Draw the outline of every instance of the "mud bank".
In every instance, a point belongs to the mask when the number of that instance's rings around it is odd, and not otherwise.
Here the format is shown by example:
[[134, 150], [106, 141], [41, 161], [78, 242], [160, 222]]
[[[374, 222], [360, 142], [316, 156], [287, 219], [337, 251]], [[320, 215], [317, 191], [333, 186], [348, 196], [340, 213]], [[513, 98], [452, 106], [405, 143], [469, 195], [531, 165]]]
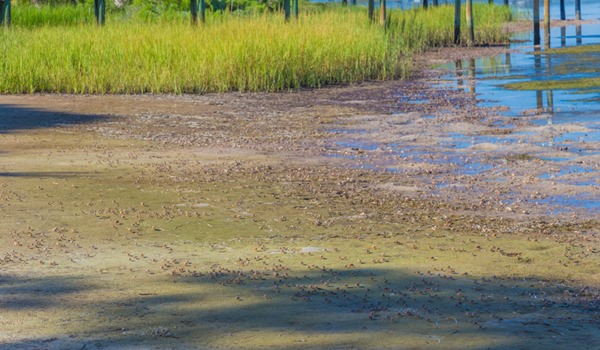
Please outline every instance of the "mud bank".
[[[553, 171], [539, 154], [560, 156], [560, 150], [522, 148], [518, 142], [501, 145], [479, 143], [447, 153], [422, 153], [445, 145], [441, 130], [455, 129], [475, 135], [503, 135], [502, 129], [493, 123], [497, 110], [476, 107], [468, 94], [433, 88], [438, 72], [426, 71], [414, 80], [276, 94], [235, 94], [196, 96], [4, 96], [0, 98], [0, 267], [0, 349], [115, 349], [396, 348], [493, 349], [512, 348], [598, 348], [600, 341], [598, 331], [598, 226], [594, 216], [549, 214], [546, 205], [532, 199], [509, 204], [501, 199], [540, 196], [542, 192], [571, 190], [532, 180], [530, 175]], [[355, 147], [348, 140], [364, 141], [359, 129], [390, 145], [402, 138], [415, 146], [403, 157], [388, 157], [386, 150]], [[483, 165], [492, 164], [484, 176], [474, 176], [451, 160], [475, 157]], [[521, 130], [526, 133], [532, 126], [522, 121]], [[425, 95], [431, 103], [415, 105]], [[585, 166], [598, 166], [592, 156]]]

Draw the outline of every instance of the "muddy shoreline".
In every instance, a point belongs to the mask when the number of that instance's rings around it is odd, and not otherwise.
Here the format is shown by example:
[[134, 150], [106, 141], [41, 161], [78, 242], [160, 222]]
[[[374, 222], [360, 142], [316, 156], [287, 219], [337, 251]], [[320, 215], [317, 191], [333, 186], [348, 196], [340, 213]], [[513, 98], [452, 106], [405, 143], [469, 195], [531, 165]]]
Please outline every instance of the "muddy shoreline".
[[[0, 257], [0, 349], [118, 349], [393, 348], [402, 343], [408, 348], [595, 348], [599, 343], [598, 218], [583, 212], [548, 214], [548, 207], [535, 202], [541, 192], [573, 190], [531, 176], [549, 171], [552, 165], [537, 156], [562, 150], [502, 147], [480, 144], [457, 155], [440, 154], [424, 162], [417, 153], [391, 158], [385, 148], [366, 149], [352, 146], [352, 141], [361, 141], [363, 129], [384, 145], [402, 140], [414, 148], [438, 149], [450, 127], [480, 135], [498, 133], [498, 110], [477, 107], [469, 93], [450, 90], [431, 84], [440, 78], [440, 72], [428, 68], [409, 81], [373, 82], [350, 86], [274, 94], [235, 94], [192, 96], [73, 96], [61, 95], [1, 96], [0, 114], [0, 207], [3, 212]], [[457, 165], [436, 161], [450, 156], [471, 157], [492, 165], [484, 177], [455, 172]], [[477, 56], [500, 48], [452, 51]], [[421, 57], [435, 63], [442, 55], [455, 56], [444, 52]], [[532, 128], [525, 119], [517, 128]], [[425, 96], [431, 103], [413, 104]], [[597, 159], [585, 159], [593, 167]]]

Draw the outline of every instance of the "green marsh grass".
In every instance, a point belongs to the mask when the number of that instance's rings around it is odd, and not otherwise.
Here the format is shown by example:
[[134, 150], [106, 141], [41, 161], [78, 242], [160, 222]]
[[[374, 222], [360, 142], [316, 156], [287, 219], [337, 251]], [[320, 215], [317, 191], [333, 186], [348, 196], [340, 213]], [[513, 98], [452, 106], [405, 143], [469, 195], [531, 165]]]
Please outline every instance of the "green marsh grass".
[[56, 26], [64, 25], [68, 26], [84, 24], [91, 24], [95, 23], [93, 7], [82, 4], [75, 6], [51, 6], [47, 5], [37, 6], [18, 4], [12, 7], [12, 25], [19, 27], [25, 27], [32, 28], [51, 25]]
[[[185, 16], [147, 21], [115, 15], [103, 28], [90, 24], [94, 14], [89, 13], [90, 20], [79, 17], [82, 12], [73, 11], [73, 21], [61, 20], [60, 11], [53, 12], [58, 19], [54, 21], [46, 17], [15, 24], [11, 29], [0, 31], [0, 49], [3, 58], [0, 64], [0, 93], [60, 92], [65, 93], [195, 93], [234, 91], [274, 91], [348, 83], [376, 79], [380, 80], [406, 77], [410, 74], [413, 53], [432, 47], [452, 45], [452, 7], [444, 6], [430, 10], [391, 11], [391, 24], [385, 29], [369, 23], [364, 9], [335, 7], [302, 15], [299, 20], [286, 23], [280, 14], [248, 15], [212, 14], [205, 25], [193, 27]], [[507, 39], [500, 26], [511, 14], [501, 6], [476, 6], [489, 20], [479, 19], [494, 24], [495, 31], [481, 27], [481, 41], [501, 42]]]

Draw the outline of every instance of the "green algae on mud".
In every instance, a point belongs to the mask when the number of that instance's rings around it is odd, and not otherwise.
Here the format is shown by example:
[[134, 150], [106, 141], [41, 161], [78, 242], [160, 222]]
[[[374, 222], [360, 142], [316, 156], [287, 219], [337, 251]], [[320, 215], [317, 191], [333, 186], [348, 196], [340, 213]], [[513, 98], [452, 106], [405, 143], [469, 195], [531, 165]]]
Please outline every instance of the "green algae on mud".
[[[585, 56], [585, 54], [594, 54], [600, 52], [600, 45], [587, 45], [583, 46], [577, 46], [560, 48], [546, 49], [543, 51], [535, 51], [530, 53], [539, 56], [546, 56], [546, 59], [550, 60], [554, 57], [561, 58], [565, 56], [572, 57], [557, 65], [553, 68], [554, 74], [567, 76], [577, 73], [594, 73], [599, 60], [594, 56]], [[556, 79], [546, 79], [531, 81], [526, 81], [511, 83], [503, 85], [504, 88], [514, 90], [534, 90], [538, 91], [545, 90], [582, 90], [582, 92], [587, 92], [600, 86], [600, 78], [595, 77], [573, 78], [565, 78]], [[520, 78], [511, 76], [511, 79]]]
[[596, 53], [600, 52], [600, 45], [596, 44], [592, 44], [586, 45], [573, 46], [558, 48], [550, 48], [543, 51], [537, 51], [531, 52], [531, 54], [538, 55], [546, 54], [553, 55], [575, 54], [590, 53]]
[[505, 88], [513, 90], [567, 90], [584, 89], [597, 88], [600, 84], [600, 78], [580, 78], [578, 79], [562, 79], [556, 80], [548, 79], [550, 80], [532, 81], [511, 83], [503, 86]]

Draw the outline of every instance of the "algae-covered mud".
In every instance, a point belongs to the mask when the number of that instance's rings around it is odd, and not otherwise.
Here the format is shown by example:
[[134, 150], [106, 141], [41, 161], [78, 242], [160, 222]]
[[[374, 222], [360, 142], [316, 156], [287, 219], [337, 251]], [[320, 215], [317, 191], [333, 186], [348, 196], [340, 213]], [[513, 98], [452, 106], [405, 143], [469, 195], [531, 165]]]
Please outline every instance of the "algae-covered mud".
[[[532, 201], [505, 204], [501, 198], [548, 188], [521, 174], [545, 172], [549, 167], [543, 159], [518, 146], [496, 153], [492, 144], [456, 148], [446, 162], [435, 162], [436, 154], [425, 155], [407, 147], [405, 156], [384, 157], [388, 149], [351, 146], [347, 139], [370, 131], [376, 141], [411, 140], [415, 149], [433, 140], [440, 146], [452, 139], [436, 139], [440, 125], [477, 134], [504, 135], [501, 128], [483, 121], [496, 111], [470, 104], [470, 94], [431, 85], [433, 74], [409, 83], [397, 82], [280, 94], [237, 94], [194, 96], [3, 96], [0, 108], [0, 241], [0, 349], [127, 349], [388, 348], [497, 349], [596, 348], [600, 345], [598, 290], [598, 231], [595, 216], [552, 215]], [[488, 151], [492, 171], [483, 175], [470, 174], [489, 165], [453, 161]], [[387, 172], [373, 159], [392, 160]], [[446, 179], [444, 184], [432, 185], [432, 179]], [[431, 99], [429, 104], [413, 103], [423, 98]]]

